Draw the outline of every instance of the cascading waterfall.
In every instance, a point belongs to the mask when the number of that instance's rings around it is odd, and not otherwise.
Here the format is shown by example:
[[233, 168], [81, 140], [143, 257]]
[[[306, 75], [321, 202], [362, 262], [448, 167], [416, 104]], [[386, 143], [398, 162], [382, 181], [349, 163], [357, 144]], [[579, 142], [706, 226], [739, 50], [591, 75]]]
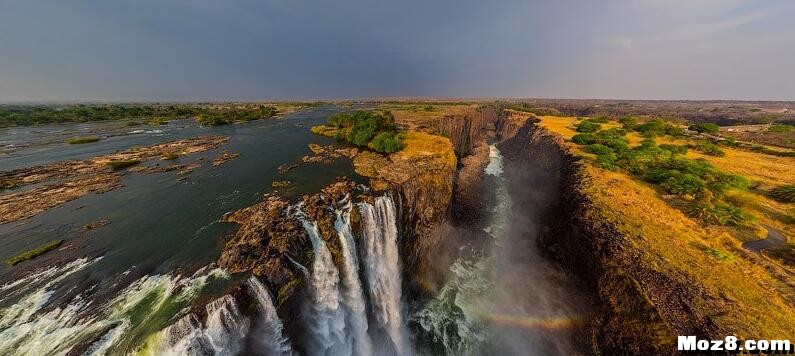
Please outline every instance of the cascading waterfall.
[[283, 325], [277, 314], [268, 290], [256, 277], [250, 277], [247, 281], [248, 286], [258, 303], [258, 309], [260, 314], [258, 322], [258, 326], [253, 337], [258, 347], [262, 350], [265, 355], [282, 356], [292, 355], [292, 350], [288, 340], [283, 334]]
[[309, 334], [309, 344], [307, 350], [314, 355], [352, 355], [352, 345], [346, 336], [344, 311], [340, 302], [339, 283], [339, 273], [333, 261], [332, 256], [320, 234], [316, 223], [308, 220], [303, 214], [299, 212], [298, 217], [309, 237], [313, 247], [314, 257], [311, 274], [311, 290], [312, 302], [310, 306], [311, 310], [307, 313]]
[[[390, 196], [383, 196], [375, 198], [375, 206], [365, 203], [359, 204], [362, 217], [362, 224], [364, 259], [365, 270], [369, 288], [369, 294], [376, 328], [385, 333], [392, 345], [393, 352], [399, 355], [404, 355], [411, 352], [406, 335], [401, 300], [401, 274], [399, 257], [397, 223], [394, 202]], [[378, 354], [388, 353], [390, 350], [377, 350]]]
[[372, 355], [372, 345], [369, 337], [365, 302], [359, 276], [359, 267], [355, 244], [350, 225], [350, 213], [352, 205], [349, 200], [342, 208], [336, 211], [335, 228], [341, 243], [343, 259], [342, 275], [344, 302], [348, 314], [346, 319], [352, 329], [348, 336], [354, 346], [354, 355]]
[[148, 350], [150, 354], [167, 355], [207, 355], [230, 356], [238, 354], [243, 348], [243, 341], [249, 329], [249, 320], [241, 314], [233, 297], [228, 294], [207, 304], [205, 308], [207, 313], [207, 324], [205, 328], [195, 314], [188, 314], [163, 331], [159, 343], [154, 350]]

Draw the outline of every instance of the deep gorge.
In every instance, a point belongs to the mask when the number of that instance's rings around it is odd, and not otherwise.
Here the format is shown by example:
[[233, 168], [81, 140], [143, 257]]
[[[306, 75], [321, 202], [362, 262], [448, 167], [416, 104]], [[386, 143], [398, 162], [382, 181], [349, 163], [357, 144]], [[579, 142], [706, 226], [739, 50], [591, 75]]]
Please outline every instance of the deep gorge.
[[[452, 167], [446, 155], [392, 163], [379, 156], [368, 156], [368, 162], [353, 166], [367, 181], [344, 176], [312, 193], [290, 198], [268, 193], [254, 204], [222, 215], [221, 221], [235, 227], [221, 249], [216, 262], [189, 273], [130, 275], [131, 283], [114, 282], [117, 293], [98, 301], [80, 295], [44, 309], [58, 282], [102, 262], [104, 256], [85, 257], [28, 277], [44, 284], [5, 310], [0, 323], [0, 349], [43, 353], [47, 350], [80, 354], [260, 354], [351, 355], [470, 354], [613, 354], [621, 350], [658, 353], [669, 350], [654, 338], [669, 328], [640, 287], [623, 269], [610, 266], [604, 248], [619, 248], [609, 231], [596, 229], [593, 221], [583, 218], [588, 200], [575, 189], [581, 183], [577, 160], [565, 151], [557, 139], [535, 125], [533, 117], [484, 105], [465, 114], [449, 116], [411, 128], [444, 136], [445, 147], [455, 158]], [[2, 286], [14, 292], [15, 284]], [[57, 342], [59, 349], [47, 349]]]

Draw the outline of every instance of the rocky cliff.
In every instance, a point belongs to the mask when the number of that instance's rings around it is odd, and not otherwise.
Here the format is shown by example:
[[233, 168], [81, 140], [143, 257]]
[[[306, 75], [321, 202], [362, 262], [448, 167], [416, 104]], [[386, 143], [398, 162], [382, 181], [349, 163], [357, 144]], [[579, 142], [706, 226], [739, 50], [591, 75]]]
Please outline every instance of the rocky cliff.
[[[697, 224], [656, 197], [653, 190], [636, 184], [630, 178], [617, 173], [599, 171], [570, 150], [562, 138], [542, 128], [532, 116], [505, 112], [498, 126], [499, 147], [505, 158], [509, 180], [521, 179], [521, 170], [534, 166], [550, 173], [558, 183], [544, 187], [559, 198], [548, 215], [538, 241], [544, 250], [581, 281], [594, 302], [594, 310], [578, 340], [585, 352], [604, 355], [625, 354], [675, 354], [676, 335], [696, 335], [703, 338], [720, 339], [727, 335], [751, 338], [775, 338], [792, 332], [786, 321], [792, 315], [791, 308], [766, 286], [770, 281], [748, 281], [747, 275], [756, 275], [755, 266], [741, 260], [730, 263], [719, 263], [697, 248], [711, 238]], [[660, 213], [670, 217], [670, 221], [660, 221]], [[737, 286], [735, 281], [747, 280], [744, 286]]]

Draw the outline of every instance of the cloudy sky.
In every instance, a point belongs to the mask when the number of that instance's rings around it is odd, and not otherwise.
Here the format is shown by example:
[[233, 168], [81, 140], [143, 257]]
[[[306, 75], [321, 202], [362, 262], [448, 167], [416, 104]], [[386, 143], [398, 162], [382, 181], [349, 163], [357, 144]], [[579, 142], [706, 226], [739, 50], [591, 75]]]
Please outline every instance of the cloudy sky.
[[415, 0], [216, 0], [72, 0], [0, 0], [0, 101], [104, 100], [115, 101], [314, 99], [409, 96], [664, 99], [746, 99], [795, 100], [795, 1], [787, 0]]

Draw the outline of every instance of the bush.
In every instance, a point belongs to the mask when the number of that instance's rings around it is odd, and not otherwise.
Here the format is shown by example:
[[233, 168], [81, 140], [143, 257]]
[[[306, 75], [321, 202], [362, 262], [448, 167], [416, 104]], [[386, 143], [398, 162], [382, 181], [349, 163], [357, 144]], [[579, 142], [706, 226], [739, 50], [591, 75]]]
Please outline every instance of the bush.
[[658, 146], [658, 147], [663, 150], [669, 151], [673, 154], [685, 154], [689, 151], [687, 146], [680, 145], [666, 144], [662, 144]]
[[96, 136], [88, 136], [84, 137], [78, 137], [67, 140], [69, 144], [82, 144], [95, 142], [100, 141], [100, 138]]
[[584, 133], [593, 133], [598, 131], [601, 130], [601, 125], [597, 123], [586, 120], [583, 121], [575, 125], [576, 129], [577, 132]]
[[591, 153], [597, 155], [602, 155], [610, 153], [613, 153], [613, 151], [610, 147], [600, 144], [596, 143], [598, 144], [593, 144], [586, 146], [584, 150], [589, 153]]
[[598, 142], [598, 137], [593, 133], [581, 133], [573, 136], [572, 139], [573, 142], [579, 145], [587, 145], [594, 144]]
[[706, 183], [699, 177], [693, 174], [673, 171], [665, 175], [668, 177], [659, 185], [668, 193], [682, 196], [703, 197], [707, 187]]
[[721, 157], [725, 157], [725, 152], [716, 145], [710, 142], [705, 141], [701, 141], [694, 145], [690, 145], [690, 148], [708, 155], [712, 156]]
[[605, 154], [598, 155], [595, 162], [596, 166], [604, 169], [613, 170], [617, 170], [619, 167], [617, 163], [618, 158], [614, 153], [610, 152]]
[[724, 204], [717, 204], [715, 205], [704, 203], [695, 204], [689, 209], [688, 213], [692, 216], [706, 223], [710, 224], [726, 226], [747, 226], [751, 222], [752, 218], [741, 209], [732, 205]]
[[647, 137], [661, 136], [664, 135], [678, 136], [683, 134], [684, 130], [677, 126], [671, 124], [661, 119], [656, 119], [637, 126], [633, 129]]
[[328, 120], [328, 125], [337, 128], [334, 139], [345, 140], [352, 144], [359, 146], [367, 146], [379, 152], [391, 153], [399, 150], [404, 147], [401, 136], [397, 134], [394, 118], [390, 112], [371, 112], [362, 110], [351, 113], [342, 113], [331, 116]]
[[370, 146], [376, 151], [384, 153], [391, 153], [396, 152], [404, 148], [404, 144], [397, 133], [393, 131], [386, 131], [378, 134], [372, 141]]
[[633, 116], [625, 116], [621, 118], [620, 117], [619, 121], [623, 126], [624, 129], [629, 130], [634, 130], [637, 125], [638, 119], [637, 117]]
[[690, 130], [695, 131], [699, 133], [706, 133], [713, 134], [718, 133], [720, 128], [718, 125], [711, 123], [700, 123], [692, 125], [689, 128]]
[[795, 184], [790, 184], [788, 185], [783, 185], [770, 190], [768, 193], [769, 196], [775, 200], [784, 203], [795, 203]]

